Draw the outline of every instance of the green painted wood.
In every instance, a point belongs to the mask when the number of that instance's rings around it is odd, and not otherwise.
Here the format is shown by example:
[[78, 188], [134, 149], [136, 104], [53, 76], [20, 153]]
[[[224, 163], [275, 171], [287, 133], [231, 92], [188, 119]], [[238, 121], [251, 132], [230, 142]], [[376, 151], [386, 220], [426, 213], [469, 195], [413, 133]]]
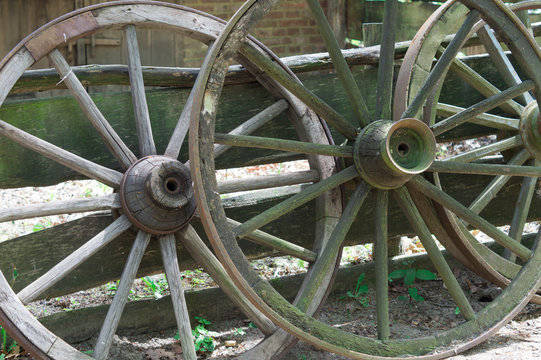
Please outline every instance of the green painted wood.
[[[110, 224], [113, 219], [109, 216], [92, 216], [12, 240], [0, 243], [0, 251], [4, 254], [0, 260], [0, 269], [10, 282], [15, 267], [19, 275], [14, 283], [14, 287], [17, 291], [38, 277], [94, 235]], [[118, 278], [136, 233], [126, 232], [56, 285], [45, 296], [52, 297], [99, 285]], [[262, 228], [262, 230], [310, 250], [316, 233], [313, 223], [315, 216], [314, 204], [310, 202], [292, 211], [290, 216], [276, 220]], [[227, 216], [238, 221], [245, 221], [278, 203], [291, 194], [286, 192], [275, 197], [268, 195], [257, 199], [255, 195], [224, 198]], [[484, 176], [458, 175], [442, 175], [441, 180], [444, 188], [463, 204], [469, 204], [488, 183], [492, 177]], [[495, 224], [511, 221], [514, 209], [508, 205], [515, 202], [519, 192], [521, 183], [520, 179], [512, 179], [481, 215]], [[357, 218], [346, 237], [345, 245], [374, 242], [374, 232], [372, 226], [365, 225], [375, 223], [375, 200], [372, 192], [367, 198]], [[392, 199], [390, 199], [388, 216], [394, 220], [388, 225], [388, 234], [389, 238], [413, 233], [410, 226]], [[138, 276], [163, 272], [162, 264], [157, 242], [151, 242], [144, 258]], [[257, 258], [279, 255], [276, 251], [270, 250], [243, 239], [238, 241], [248, 258]], [[198, 266], [180, 245], [177, 249], [181, 269], [192, 269]], [[528, 219], [533, 220], [541, 220], [541, 198], [534, 197]], [[198, 223], [193, 224], [204, 239], [204, 233]], [[294, 193], [299, 191], [292, 187]]]
[[[175, 319], [171, 315], [173, 310], [169, 295], [157, 300], [151, 299], [131, 302], [127, 304], [119, 325], [119, 334], [141, 334], [159, 330], [170, 329], [176, 326]], [[39, 320], [49, 329], [58, 336], [69, 342], [79, 342], [84, 341], [97, 334], [101, 327], [109, 305], [102, 305], [95, 307], [91, 307], [49, 315]], [[224, 294], [219, 287], [185, 292], [189, 313], [214, 321], [237, 319], [245, 317]], [[340, 269], [333, 284], [333, 293], [343, 293], [355, 287], [358, 278], [362, 273], [366, 276], [363, 283], [373, 286], [375, 271], [374, 261]], [[272, 286], [276, 289], [288, 300], [293, 300], [304, 278], [304, 273], [277, 278], [270, 280]], [[391, 271], [404, 268], [404, 261], [412, 261], [415, 267], [434, 271], [433, 265], [425, 253], [388, 259], [388, 266]], [[461, 266], [449, 256], [446, 251], [442, 251], [452, 268]]]
[[[70, 97], [57, 97], [48, 99], [10, 101], [0, 108], [0, 119], [5, 121], [97, 163], [114, 168], [118, 166], [77, 105]], [[26, 150], [8, 140], [0, 137], [0, 188], [48, 185], [75, 178], [76, 174], [51, 161]], [[217, 131], [227, 132], [277, 101], [258, 85], [251, 83], [247, 84], [226, 86], [222, 97], [218, 116]], [[189, 89], [172, 89], [148, 90], [147, 98], [158, 153], [163, 152], [188, 96]], [[137, 144], [134, 118], [130, 93], [98, 93], [91, 96], [102, 112], [129, 147], [137, 153]], [[300, 76], [305, 85], [345, 117], [354, 121], [343, 88], [334, 74], [317, 74], [307, 73]], [[302, 158], [304, 155], [294, 155], [261, 149], [230, 149], [220, 157], [216, 167], [234, 167]], [[483, 97], [462, 81], [452, 76], [445, 83], [441, 101], [466, 108]], [[281, 115], [258, 130], [252, 135], [296, 140], [296, 135], [285, 115]], [[356, 67], [354, 73], [357, 80], [362, 80], [361, 92], [369, 105], [369, 110], [374, 111], [377, 76], [377, 69]], [[468, 124], [447, 132], [440, 138], [448, 140], [472, 137], [492, 133], [491, 129], [473, 124]], [[495, 70], [487, 64], [483, 57], [474, 57], [466, 62], [482, 75], [495, 74]], [[179, 159], [187, 159], [187, 144], [184, 145]], [[344, 137], [334, 131], [335, 143], [341, 143]], [[493, 77], [496, 86], [502, 85], [503, 81]]]

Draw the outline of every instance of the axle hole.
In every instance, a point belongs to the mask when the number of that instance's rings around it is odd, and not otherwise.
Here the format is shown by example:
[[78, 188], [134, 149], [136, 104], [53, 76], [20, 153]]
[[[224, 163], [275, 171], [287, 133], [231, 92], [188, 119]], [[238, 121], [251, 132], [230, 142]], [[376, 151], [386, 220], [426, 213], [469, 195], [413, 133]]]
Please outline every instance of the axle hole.
[[166, 191], [171, 194], [175, 194], [176, 193], [180, 190], [181, 186], [179, 180], [173, 177], [169, 177], [165, 179], [164, 183]]
[[408, 144], [404, 143], [400, 143], [397, 148], [397, 149], [399, 156], [407, 156], [410, 150]]

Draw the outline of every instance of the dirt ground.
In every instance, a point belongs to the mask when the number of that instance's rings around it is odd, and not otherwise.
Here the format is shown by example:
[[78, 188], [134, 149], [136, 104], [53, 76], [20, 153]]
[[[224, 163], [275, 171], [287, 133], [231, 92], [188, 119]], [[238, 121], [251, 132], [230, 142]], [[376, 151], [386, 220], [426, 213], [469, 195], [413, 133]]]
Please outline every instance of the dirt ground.
[[[461, 315], [456, 313], [454, 304], [443, 288], [442, 280], [437, 280], [418, 282], [414, 284], [425, 301], [417, 301], [406, 297], [408, 293], [406, 287], [399, 281], [394, 282], [390, 288], [391, 337], [419, 337], [442, 331], [463, 321]], [[506, 325], [489, 340], [479, 346], [464, 353], [450, 358], [479, 360], [498, 359], [534, 359], [541, 358], [541, 306], [529, 304], [512, 322]], [[335, 326], [362, 336], [374, 336], [376, 332], [374, 293], [370, 291], [360, 297], [355, 298], [343, 293], [333, 294], [327, 302], [318, 317], [322, 320]], [[147, 359], [154, 360], [170, 360], [183, 359], [180, 344], [173, 337], [176, 329], [164, 332], [134, 336], [117, 335], [109, 358], [121, 360]], [[200, 359], [231, 359], [256, 345], [263, 337], [259, 330], [250, 327], [247, 318], [233, 321], [218, 322], [207, 325], [215, 342], [216, 348], [212, 353], [200, 353]], [[483, 280], [462, 269], [459, 278], [463, 284], [470, 287], [469, 297], [473, 308], [477, 311], [494, 299], [500, 292], [499, 288], [491, 287]], [[318, 350], [306, 343], [299, 343], [282, 359], [289, 360], [330, 359], [346, 359], [337, 355]], [[79, 345], [82, 350], [90, 350], [94, 342], [90, 341]]]

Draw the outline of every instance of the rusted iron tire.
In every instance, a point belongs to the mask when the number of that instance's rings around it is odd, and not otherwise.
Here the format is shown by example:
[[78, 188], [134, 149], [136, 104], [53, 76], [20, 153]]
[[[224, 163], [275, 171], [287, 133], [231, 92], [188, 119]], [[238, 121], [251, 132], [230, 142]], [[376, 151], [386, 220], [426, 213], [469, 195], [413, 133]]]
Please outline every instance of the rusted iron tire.
[[[538, 166], [539, 155], [530, 126], [537, 121], [537, 100], [528, 91], [514, 99], [503, 103], [493, 111], [487, 110], [479, 112], [462, 125], [448, 131], [459, 131], [472, 123], [486, 126], [478, 129], [483, 134], [477, 136], [493, 135], [493, 139], [485, 143], [481, 148], [471, 152], [469, 159], [456, 157], [448, 160], [468, 163], [474, 161], [478, 162]], [[492, 59], [495, 74], [477, 68], [481, 75], [457, 58], [450, 67], [448, 76], [458, 76], [479, 92], [478, 100], [462, 99], [462, 104], [446, 103], [445, 98], [440, 101], [440, 94], [445, 85], [444, 79], [432, 91], [419, 117], [430, 126], [459, 112], [466, 107], [473, 107], [482, 100], [494, 95], [502, 89], [514, 86], [522, 81], [518, 74], [524, 78], [524, 64], [511, 63], [514, 53], [510, 56], [505, 54], [500, 43], [499, 30], [480, 20], [475, 26], [469, 37], [477, 36], [477, 43], [490, 50], [485, 56], [485, 61]], [[447, 24], [460, 24], [464, 15], [460, 5], [448, 1], [425, 24], [411, 44], [398, 77], [395, 104], [395, 116], [401, 114], [415, 97], [417, 91], [428, 76], [431, 65], [427, 60], [438, 56], [440, 44], [445, 44], [456, 28]], [[473, 271], [502, 287], [507, 286], [520, 269], [515, 256], [506, 249], [503, 255], [498, 255], [473, 236], [467, 228], [467, 223], [435, 202], [436, 211], [452, 241], [443, 244], [461, 255], [456, 257]], [[512, 216], [501, 220], [498, 226], [509, 225], [508, 234], [518, 242], [522, 240], [525, 222], [538, 220], [538, 216], [529, 212], [535, 205], [537, 177], [519, 177], [495, 175], [480, 192], [472, 194], [471, 202], [463, 204], [478, 214], [485, 210], [490, 211], [491, 201], [501, 193], [508, 182], [521, 189], [514, 205], [515, 210]], [[541, 8], [541, 1], [524, 1], [509, 6], [510, 10], [521, 15], [531, 32], [528, 11]], [[451, 134], [446, 137], [446, 132], [439, 131], [438, 143], [440, 153], [443, 146], [458, 136]], [[446, 174], [435, 175], [435, 182], [446, 191]], [[535, 295], [531, 302], [541, 303], [541, 296]], [[482, 260], [478, 262], [464, 260], [473, 258]], [[499, 155], [500, 158], [489, 159], [490, 155]], [[493, 121], [483, 123], [482, 117]]]
[[[190, 96], [162, 156], [157, 154], [146, 102], [135, 29], [139, 26], [168, 30], [210, 45], [225, 27], [225, 22], [208, 14], [174, 4], [136, 0], [105, 3], [74, 11], [45, 25], [26, 38], [0, 62], [0, 105], [26, 69], [47, 56], [57, 69], [61, 81], [68, 87], [111, 152], [114, 165], [108, 168], [73, 154], [74, 149], [62, 149], [26, 132], [31, 130], [0, 122], [0, 134], [33, 151], [36, 157], [44, 155], [74, 171], [81, 177], [92, 178], [112, 187], [114, 194], [96, 199], [46, 203], [14, 210], [9, 208], [0, 210], [0, 221], [10, 221], [41, 216], [92, 211], [106, 211], [113, 219], [112, 224], [50, 269], [15, 293], [11, 286], [15, 283], [0, 276], [0, 323], [22, 346], [38, 358], [66, 359], [89, 358], [43, 327], [23, 305], [45, 296], [48, 290], [82, 263], [121, 234], [129, 232], [133, 243], [112, 304], [101, 330], [92, 357], [106, 359], [113, 337], [142, 257], [149, 242], [159, 242], [175, 311], [185, 358], [195, 360], [190, 324], [180, 280], [176, 243], [180, 242], [207, 271], [238, 307], [243, 310], [265, 335], [272, 335], [278, 328], [252, 305], [236, 287], [211, 251], [206, 246], [190, 223], [197, 215], [187, 159], [179, 155], [184, 138], [189, 130]], [[139, 149], [130, 149], [111, 127], [77, 77], [78, 69], [71, 68], [57, 49], [61, 44], [111, 28], [123, 29], [128, 43], [128, 63]], [[325, 127], [314, 114], [264, 74], [253, 73], [260, 83], [271, 90], [273, 103], [251, 119], [240, 119], [236, 133], [249, 134], [267, 121], [285, 113], [304, 140], [316, 143], [330, 142]], [[221, 192], [229, 192], [308, 183], [331, 176], [335, 169], [334, 158], [313, 157], [309, 170], [286, 176], [272, 176], [254, 184], [239, 182], [222, 184]], [[341, 210], [340, 191], [336, 190], [318, 200], [318, 212], [326, 215], [312, 224], [317, 234], [316, 243], [324, 241]], [[316, 256], [314, 252], [292, 244], [277, 243], [261, 232], [254, 240], [269, 247], [271, 251], [294, 255], [311, 262]], [[256, 50], [280, 63], [279, 59], [252, 37], [249, 42]], [[313, 303], [315, 307], [326, 294], [326, 284]], [[240, 62], [250, 71], [254, 67], [242, 57]], [[326, 280], [329, 284], [334, 274], [331, 270]], [[7, 265], [12, 259], [1, 259]]]
[[[320, 348], [355, 359], [404, 358], [443, 358], [470, 348], [486, 339], [515, 315], [533, 296], [540, 283], [541, 270], [539, 264], [541, 253], [537, 246], [526, 248], [456, 201], [428, 180], [434, 172], [449, 171], [445, 164], [436, 161], [435, 127], [420, 120], [420, 112], [431, 90], [443, 76], [449, 62], [453, 59], [473, 25], [481, 18], [498, 30], [504, 29], [511, 37], [502, 36], [529, 78], [516, 91], [540, 90], [541, 80], [538, 71], [541, 61], [537, 47], [517, 20], [501, 1], [452, 1], [443, 5], [439, 20], [456, 19], [440, 17], [455, 5], [464, 16], [460, 22], [445, 23], [449, 28], [456, 24], [460, 28], [437, 67], [429, 70], [433, 75], [418, 88], [410, 92], [415, 99], [391, 118], [392, 78], [396, 1], [386, 1], [385, 30], [380, 58], [377, 104], [375, 114], [368, 111], [361, 94], [341, 53], [318, 1], [308, 1], [353, 109], [354, 119], [346, 119], [324, 101], [317, 97], [244, 42], [245, 35], [272, 7], [277, 1], [253, 0], [246, 2], [230, 21], [206, 59], [193, 106], [190, 142], [191, 173], [194, 180], [197, 202], [205, 229], [220, 260], [237, 285], [249, 300], [274, 322], [289, 333]], [[286, 144], [276, 139], [241, 138], [216, 133], [214, 126], [215, 113], [218, 106], [224, 71], [237, 50], [306, 104], [347, 140], [341, 151], [318, 144], [301, 149], [301, 144]], [[228, 223], [215, 182], [213, 154], [215, 143], [258, 148], [264, 145], [278, 149], [341, 157], [348, 166], [336, 174], [305, 189], [296, 195], [239, 225], [232, 226]], [[350, 184], [355, 188], [325, 247], [321, 249], [295, 302], [291, 305], [252, 269], [236, 242], [307, 201], [343, 183]], [[387, 257], [387, 214], [389, 193], [393, 195], [427, 251], [463, 319], [461, 323], [439, 334], [412, 338], [405, 334], [394, 334], [390, 338]], [[308, 296], [322, 287], [321, 279], [332, 264], [345, 236], [368, 194], [375, 195], [375, 258], [377, 337], [360, 336], [340, 330], [311, 316]], [[439, 219], [432, 201], [439, 202], [447, 211], [451, 211], [489, 234], [524, 260], [524, 266], [506, 289], [489, 305], [478, 311], [472, 308], [465, 291], [461, 287], [433, 238], [434, 233], [442, 243], [451, 243], [450, 233]], [[486, 260], [455, 245], [450, 251], [470, 266]], [[501, 173], [508, 171], [507, 167], [475, 165], [471, 171]], [[523, 176], [539, 172], [538, 167], [519, 167], [512, 170]], [[254, 358], [263, 353], [255, 350], [250, 355]], [[432, 57], [425, 59], [431, 64]]]

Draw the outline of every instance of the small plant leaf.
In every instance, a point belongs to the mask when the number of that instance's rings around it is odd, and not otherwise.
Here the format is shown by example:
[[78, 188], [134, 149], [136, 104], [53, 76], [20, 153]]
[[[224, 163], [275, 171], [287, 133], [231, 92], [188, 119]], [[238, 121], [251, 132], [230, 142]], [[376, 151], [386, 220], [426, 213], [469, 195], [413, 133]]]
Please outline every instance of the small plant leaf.
[[397, 279], [403, 278], [405, 276], [406, 272], [404, 269], [399, 269], [389, 273], [388, 277], [392, 280], [390, 281]]
[[398, 296], [398, 300], [402, 301], [406, 301], [406, 297], [402, 296]]
[[357, 289], [356, 294], [357, 296], [360, 295], [367, 293], [369, 290], [368, 285], [360, 285]]
[[422, 280], [434, 280], [437, 278], [436, 274], [428, 270], [424, 269], [417, 269], [416, 273], [415, 275], [417, 279]]
[[455, 306], [454, 314], [456, 315], [460, 314], [460, 310], [458, 306], [456, 308]]
[[416, 274], [416, 269], [411, 269], [411, 268], [405, 270], [404, 285], [411, 285], [414, 283]]
[[413, 287], [409, 288], [408, 287], [408, 292], [411, 298], [416, 301], [419, 302], [421, 302], [425, 300], [422, 296], [418, 294], [418, 289]]

